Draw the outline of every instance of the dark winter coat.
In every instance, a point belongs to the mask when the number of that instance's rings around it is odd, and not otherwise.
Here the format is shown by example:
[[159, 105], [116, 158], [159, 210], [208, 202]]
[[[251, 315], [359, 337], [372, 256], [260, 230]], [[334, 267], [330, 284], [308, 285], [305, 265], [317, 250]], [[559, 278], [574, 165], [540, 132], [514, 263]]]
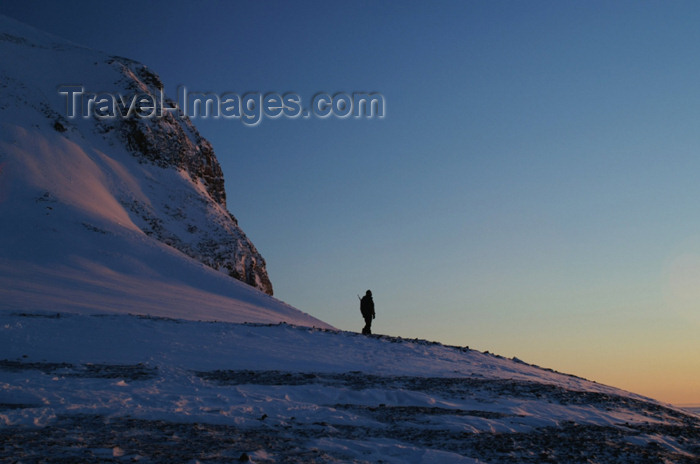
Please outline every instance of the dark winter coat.
[[365, 319], [373, 319], [375, 315], [374, 303], [372, 297], [366, 294], [361, 300], [361, 313]]

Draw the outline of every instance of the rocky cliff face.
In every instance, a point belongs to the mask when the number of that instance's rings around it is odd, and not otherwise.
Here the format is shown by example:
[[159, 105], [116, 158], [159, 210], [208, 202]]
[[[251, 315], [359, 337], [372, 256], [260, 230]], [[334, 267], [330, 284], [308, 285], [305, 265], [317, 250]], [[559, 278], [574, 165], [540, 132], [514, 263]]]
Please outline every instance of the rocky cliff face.
[[[164, 112], [154, 117], [124, 116], [106, 117], [94, 108], [86, 114], [70, 117], [67, 110], [67, 96], [59, 94], [59, 88], [67, 84], [81, 86], [85, 91], [132, 97], [137, 94], [150, 95], [156, 100], [160, 98], [163, 86], [159, 77], [144, 65], [129, 59], [111, 56], [78, 46], [35, 30], [7, 18], [0, 17], [0, 51], [3, 57], [0, 67], [0, 122], [8, 134], [18, 134], [19, 129], [54, 133], [49, 137], [79, 150], [80, 155], [99, 168], [99, 172], [73, 172], [86, 185], [100, 184], [121, 207], [132, 223], [147, 236], [177, 250], [206, 265], [247, 283], [271, 295], [272, 287], [263, 258], [238, 225], [237, 220], [227, 209], [223, 173], [210, 143], [201, 136], [190, 120], [176, 112]], [[26, 154], [13, 160], [0, 153], [0, 164], [6, 158], [38, 191], [38, 196], [69, 205], [74, 202], [76, 185], [57, 184], [50, 174], [29, 176], [26, 172], [39, 163], [28, 159]], [[102, 230], [125, 225], [119, 223], [95, 228]], [[83, 207], [91, 192], [85, 191], [80, 202]], [[99, 210], [100, 204], [93, 204], [86, 209]], [[94, 177], [90, 183], [84, 179]]]
[[[187, 235], [183, 237], [176, 233], [177, 227], [168, 227], [167, 222], [153, 210], [134, 202], [124, 202], [142, 223], [144, 232], [215, 269], [222, 270], [234, 277], [260, 289], [271, 295], [273, 290], [265, 268], [265, 261], [240, 228], [234, 216], [226, 210], [226, 196], [223, 173], [210, 143], [202, 137], [190, 120], [176, 112], [164, 112], [156, 118], [119, 118], [97, 121], [102, 131], [115, 133], [134, 155], [141, 160], [166, 169], [171, 168], [186, 172], [194, 183], [203, 185], [206, 194], [199, 198], [183, 198], [185, 202], [200, 201], [201, 206], [210, 211], [204, 223], [196, 221], [196, 215], [188, 215], [181, 205], [163, 205], [165, 215], [186, 224]], [[111, 57], [104, 61], [123, 77], [118, 82], [118, 88], [126, 89], [130, 94], [149, 94], [156, 99], [163, 88], [160, 78], [143, 64], [121, 57]], [[165, 104], [172, 109], [176, 104], [168, 99]]]
[[[225, 207], [226, 199], [223, 173], [210, 143], [201, 136], [190, 120], [179, 113], [166, 111], [153, 118], [141, 118], [133, 116], [128, 118], [115, 118], [112, 125], [101, 123], [103, 130], [107, 131], [113, 128], [117, 128], [125, 144], [138, 156], [142, 159], [164, 168], [173, 167], [187, 171], [195, 182], [199, 180], [204, 184], [209, 195], [218, 203]], [[117, 82], [117, 88], [126, 90], [129, 95], [147, 94], [153, 96], [155, 100], [163, 90], [163, 85], [159, 77], [145, 65], [129, 59], [120, 57], [110, 57], [105, 62], [123, 77]], [[175, 108], [175, 103], [169, 99], [165, 102], [168, 108]]]

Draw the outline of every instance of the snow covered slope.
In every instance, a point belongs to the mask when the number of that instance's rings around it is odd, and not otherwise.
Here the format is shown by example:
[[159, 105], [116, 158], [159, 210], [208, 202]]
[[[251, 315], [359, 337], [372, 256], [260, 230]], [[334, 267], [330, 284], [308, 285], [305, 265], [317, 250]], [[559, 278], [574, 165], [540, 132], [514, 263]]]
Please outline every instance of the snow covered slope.
[[92, 316], [2, 312], [0, 318], [0, 460], [31, 462], [52, 456], [65, 462], [227, 463], [246, 457], [257, 463], [317, 463], [340, 462], [369, 463], [688, 463], [700, 461], [700, 417], [623, 391], [485, 353], [428, 342], [288, 326], [197, 322], [116, 315]]
[[211, 148], [188, 121], [171, 118], [135, 120], [68, 119], [56, 86], [69, 82], [108, 92], [159, 91], [159, 78], [141, 64], [78, 47], [0, 17], [0, 319], [0, 462], [71, 462], [226, 463], [250, 460], [259, 463], [511, 463], [534, 462], [575, 463], [688, 463], [700, 461], [700, 417], [630, 393], [489, 354], [422, 341], [344, 333], [273, 298], [262, 258], [227, 211], [221, 171]]
[[59, 94], [59, 86], [76, 83], [90, 91], [133, 96], [136, 92], [158, 95], [162, 86], [157, 76], [142, 64], [82, 48], [4, 17], [0, 17], [0, 215], [0, 309], [138, 313], [194, 319], [245, 322], [281, 322], [323, 327], [329, 326], [240, 282], [271, 295], [272, 290], [263, 259], [227, 209], [221, 169], [209, 143], [200, 136], [190, 121], [168, 114], [159, 118], [68, 118], [67, 96]]

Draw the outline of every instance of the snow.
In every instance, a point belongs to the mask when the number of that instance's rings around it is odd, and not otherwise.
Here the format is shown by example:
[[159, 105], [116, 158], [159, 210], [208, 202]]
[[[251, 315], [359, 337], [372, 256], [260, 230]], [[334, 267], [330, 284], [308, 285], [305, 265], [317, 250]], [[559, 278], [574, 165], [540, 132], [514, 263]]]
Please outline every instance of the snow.
[[574, 426], [592, 428], [593, 435], [617, 433], [619, 446], [643, 450], [654, 442], [662, 454], [691, 457], [693, 448], [679, 430], [694, 430], [697, 445], [699, 422], [680, 410], [610, 387], [489, 354], [418, 340], [409, 340], [279, 324], [242, 324], [122, 315], [88, 315], [2, 311], [0, 319], [0, 422], [15, 441], [24, 442], [34, 427], [66, 435], [83, 434], [81, 421], [90, 421], [92, 428], [138, 433], [144, 436], [136, 446], [121, 435], [111, 439], [90, 437], [92, 445], [82, 452], [95, 456], [110, 450], [126, 458], [153, 456], [155, 436], [175, 425], [195, 435], [190, 453], [197, 457], [202, 450], [194, 446], [221, 430], [250, 438], [219, 449], [216, 460], [245, 452], [256, 462], [302, 462], [310, 456], [287, 461], [291, 448], [319, 454], [318, 462], [499, 462], [497, 450], [483, 450], [470, 440], [506, 435], [533, 437]]
[[[286, 322], [290, 324], [331, 328], [328, 324], [237, 281], [212, 268], [227, 263], [240, 267], [257, 253], [221, 203], [214, 201], [203, 185], [181, 169], [160, 167], [139, 160], [109, 128], [92, 119], [65, 119], [65, 99], [56, 92], [59, 84], [80, 82], [89, 88], [125, 90], [115, 80], [123, 77], [106, 63], [108, 55], [82, 48], [0, 16], [0, 50], [4, 58], [0, 66], [0, 208], [0, 303], [2, 308], [29, 311], [47, 310], [74, 313], [133, 313], [211, 321], [271, 323]], [[68, 127], [64, 132], [54, 128], [57, 121]], [[165, 123], [158, 130], [170, 130]]]
[[[62, 120], [62, 99], [55, 91], [58, 84], [79, 82], [95, 90], [118, 88], [113, 68], [103, 66], [106, 55], [77, 46], [0, 16], [0, 218], [0, 461], [43, 462], [53, 457], [64, 462], [229, 462], [245, 458], [258, 463], [382, 462], [387, 463], [622, 462], [696, 462], [700, 454], [700, 420], [697, 415], [625, 391], [487, 353], [425, 341], [343, 332], [186, 254], [203, 237], [222, 237], [248, 244], [221, 202], [214, 202], [206, 185], [179, 168], [158, 166], [135, 158], [117, 137], [91, 119]], [[243, 260], [255, 253], [252, 247], [233, 259]]]

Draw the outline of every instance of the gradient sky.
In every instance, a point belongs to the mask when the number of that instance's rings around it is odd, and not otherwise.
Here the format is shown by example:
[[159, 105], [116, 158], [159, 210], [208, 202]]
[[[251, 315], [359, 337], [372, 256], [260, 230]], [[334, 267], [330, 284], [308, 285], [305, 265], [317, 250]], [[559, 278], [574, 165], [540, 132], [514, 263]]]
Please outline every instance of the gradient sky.
[[376, 333], [428, 339], [495, 352], [679, 404], [700, 402], [700, 3], [651, 1], [335, 2], [45, 2], [5, 0], [0, 13], [84, 45], [144, 62], [159, 74], [173, 96], [177, 85], [208, 92], [297, 92], [307, 101], [318, 92], [376, 91], [386, 98], [386, 118], [265, 120], [253, 129], [233, 120], [194, 120], [201, 133], [211, 141], [226, 175], [229, 208], [265, 258], [277, 297], [342, 329], [359, 331], [363, 327], [356, 295], [372, 288], [377, 306]]

